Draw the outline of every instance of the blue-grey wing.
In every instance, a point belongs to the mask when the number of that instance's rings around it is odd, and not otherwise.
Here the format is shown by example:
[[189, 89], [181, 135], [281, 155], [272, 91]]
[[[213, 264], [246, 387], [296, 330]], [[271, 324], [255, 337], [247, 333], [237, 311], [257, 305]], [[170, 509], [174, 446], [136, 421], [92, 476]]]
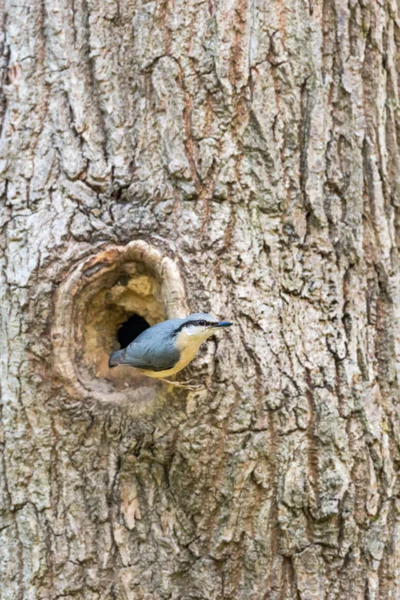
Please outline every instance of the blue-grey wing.
[[169, 340], [165, 341], [161, 340], [157, 343], [157, 340], [151, 339], [146, 339], [146, 337], [138, 336], [142, 339], [136, 338], [128, 347], [121, 351], [119, 359], [119, 364], [124, 364], [139, 369], [156, 371], [160, 371], [172, 369], [179, 360], [180, 356], [179, 350], [175, 346], [173, 342]]

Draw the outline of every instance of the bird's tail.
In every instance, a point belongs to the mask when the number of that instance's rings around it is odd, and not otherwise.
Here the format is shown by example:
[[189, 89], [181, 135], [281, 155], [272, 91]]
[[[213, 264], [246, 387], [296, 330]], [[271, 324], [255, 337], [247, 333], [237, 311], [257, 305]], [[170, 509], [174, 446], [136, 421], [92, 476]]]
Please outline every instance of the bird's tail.
[[120, 364], [121, 354], [122, 354], [122, 350], [113, 351], [109, 358], [109, 367], [111, 368], [116, 366]]

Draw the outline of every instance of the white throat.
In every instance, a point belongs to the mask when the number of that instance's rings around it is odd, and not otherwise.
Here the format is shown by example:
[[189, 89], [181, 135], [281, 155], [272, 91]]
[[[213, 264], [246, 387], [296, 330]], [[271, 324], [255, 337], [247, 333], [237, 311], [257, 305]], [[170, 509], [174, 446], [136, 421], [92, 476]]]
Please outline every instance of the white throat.
[[184, 360], [186, 364], [192, 360], [197, 352], [202, 342], [212, 335], [213, 330], [201, 328], [195, 325], [189, 325], [181, 330], [177, 335], [176, 342], [181, 354], [181, 360]]

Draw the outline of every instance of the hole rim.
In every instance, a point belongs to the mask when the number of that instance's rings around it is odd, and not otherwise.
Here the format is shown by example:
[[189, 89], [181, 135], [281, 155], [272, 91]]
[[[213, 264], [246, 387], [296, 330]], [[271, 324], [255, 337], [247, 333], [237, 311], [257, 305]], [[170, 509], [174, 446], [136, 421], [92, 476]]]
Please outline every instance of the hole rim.
[[[142, 240], [135, 240], [124, 246], [112, 246], [85, 259], [72, 269], [61, 283], [56, 291], [54, 305], [54, 317], [51, 335], [53, 350], [53, 369], [69, 394], [79, 400], [96, 400], [103, 403], [113, 402], [123, 404], [129, 400], [126, 392], [116, 391], [104, 392], [98, 389], [98, 378], [88, 376], [84, 369], [79, 367], [77, 357], [84, 347], [85, 327], [85, 311], [90, 298], [102, 288], [100, 281], [106, 282], [117, 281], [122, 265], [129, 262], [143, 263], [160, 284], [161, 302], [167, 319], [183, 317], [188, 314], [188, 308], [184, 283], [177, 262], [168, 256], [164, 255], [152, 245]], [[138, 386], [138, 401], [140, 395]]]

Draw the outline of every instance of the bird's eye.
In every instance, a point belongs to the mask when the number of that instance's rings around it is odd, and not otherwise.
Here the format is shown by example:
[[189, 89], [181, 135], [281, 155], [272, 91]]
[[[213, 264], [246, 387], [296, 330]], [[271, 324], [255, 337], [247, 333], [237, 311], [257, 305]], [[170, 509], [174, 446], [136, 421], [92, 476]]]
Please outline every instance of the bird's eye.
[[200, 326], [205, 326], [207, 325], [206, 321], [202, 320], [200, 320], [199, 323]]

